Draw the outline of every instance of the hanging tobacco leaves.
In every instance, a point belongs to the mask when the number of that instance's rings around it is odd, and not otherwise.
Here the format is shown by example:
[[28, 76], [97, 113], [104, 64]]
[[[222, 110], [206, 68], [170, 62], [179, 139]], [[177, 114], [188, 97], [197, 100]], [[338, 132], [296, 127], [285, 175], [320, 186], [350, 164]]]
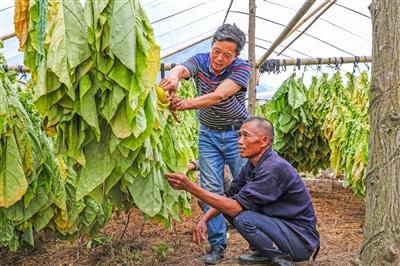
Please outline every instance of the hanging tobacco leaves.
[[295, 75], [291, 75], [279, 88], [271, 100], [264, 106], [258, 108], [258, 114], [266, 117], [273, 123], [275, 131], [275, 137], [273, 146], [276, 151], [300, 171], [312, 172], [316, 172], [327, 167], [329, 163], [329, 148], [325, 139], [320, 129], [320, 122], [318, 117], [312, 115], [310, 103], [307, 100], [307, 90], [301, 79], [296, 79]]
[[[161, 103], [156, 94], [156, 76], [159, 70], [159, 47], [155, 42], [152, 27], [137, 0], [122, 0], [86, 1], [83, 9], [79, 0], [61, 2], [49, 0], [47, 12], [42, 11], [41, 1], [32, 1], [30, 9], [30, 29], [25, 56], [25, 64], [31, 68], [35, 94], [35, 104], [44, 120], [46, 131], [55, 138], [56, 154], [67, 155], [67, 165], [72, 167], [76, 174], [75, 178], [70, 179], [71, 186], [76, 189], [69, 194], [69, 202], [79, 202], [88, 196], [90, 200], [103, 206], [112, 206], [124, 210], [137, 206], [148, 217], [160, 220], [168, 225], [171, 218], [178, 219], [179, 210], [189, 211], [187, 193], [172, 190], [161, 175], [166, 172], [185, 172], [188, 160], [192, 157], [191, 146], [177, 135], [170, 112], [165, 104]], [[45, 24], [44, 53], [40, 52], [39, 26]], [[40, 23], [39, 13], [47, 13], [47, 23]], [[76, 230], [66, 230], [70, 233]]]
[[344, 176], [343, 185], [347, 187], [351, 186], [356, 195], [363, 196], [365, 188], [364, 180], [367, 161], [368, 135], [369, 128], [368, 121], [368, 98], [370, 86], [367, 72], [362, 72], [356, 79], [352, 74], [347, 73], [347, 85], [343, 85], [342, 77], [338, 71], [329, 81], [327, 74], [323, 74], [320, 78], [314, 77], [308, 91], [300, 79], [296, 79], [294, 74], [281, 85], [270, 102], [257, 107], [258, 114], [269, 118], [275, 127], [275, 135], [274, 148], [300, 171], [309, 172], [315, 172], [321, 169], [332, 168], [336, 176]]

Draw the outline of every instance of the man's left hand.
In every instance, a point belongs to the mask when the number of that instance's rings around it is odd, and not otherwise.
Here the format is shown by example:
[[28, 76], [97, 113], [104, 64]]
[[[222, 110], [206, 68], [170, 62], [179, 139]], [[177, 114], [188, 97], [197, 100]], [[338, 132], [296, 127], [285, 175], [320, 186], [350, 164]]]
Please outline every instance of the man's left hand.
[[177, 190], [186, 190], [191, 184], [192, 183], [186, 175], [179, 173], [165, 173], [164, 176], [172, 187]]
[[186, 99], [182, 99], [175, 95], [173, 95], [169, 97], [169, 99], [170, 103], [173, 110], [178, 110], [182, 111], [185, 110], [192, 109], [191, 104], [190, 106], [190, 101]]

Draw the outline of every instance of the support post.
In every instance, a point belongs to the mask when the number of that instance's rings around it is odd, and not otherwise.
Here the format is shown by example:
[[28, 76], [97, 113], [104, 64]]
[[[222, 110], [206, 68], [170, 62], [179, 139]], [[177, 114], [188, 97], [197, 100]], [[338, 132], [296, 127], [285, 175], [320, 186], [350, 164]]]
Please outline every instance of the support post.
[[256, 99], [256, 93], [257, 73], [256, 69], [255, 46], [255, 33], [256, 1], [254, 0], [249, 0], [249, 15], [248, 38], [248, 60], [250, 64], [251, 68], [250, 78], [248, 92], [248, 109], [251, 116], [255, 115]]

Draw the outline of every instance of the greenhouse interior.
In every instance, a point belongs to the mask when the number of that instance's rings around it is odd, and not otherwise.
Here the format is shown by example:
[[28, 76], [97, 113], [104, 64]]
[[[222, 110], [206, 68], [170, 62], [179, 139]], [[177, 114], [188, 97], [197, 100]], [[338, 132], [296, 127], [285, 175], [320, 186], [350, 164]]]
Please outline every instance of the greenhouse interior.
[[[400, 259], [396, 248], [392, 259], [375, 259], [373, 264], [365, 264], [364, 245], [369, 245], [363, 228], [368, 195], [367, 174], [371, 166], [372, 99], [371, 84], [374, 79], [373, 30], [391, 29], [400, 9], [399, 3], [384, 0], [391, 26], [375, 27], [384, 5], [367, 0], [95, 0], [1, 0], [0, 7], [0, 244], [1, 265], [198, 265], [207, 264], [230, 265], [259, 262], [263, 265], [397, 265]], [[290, 231], [289, 236], [270, 236], [266, 226], [254, 229], [266, 238], [259, 242], [248, 236], [238, 221], [251, 211], [280, 221], [278, 228]], [[289, 168], [292, 176], [268, 160], [267, 153]], [[300, 208], [302, 213], [292, 217], [291, 208]], [[234, 147], [231, 155], [226, 149], [231, 142]], [[297, 245], [308, 251], [296, 251]]]

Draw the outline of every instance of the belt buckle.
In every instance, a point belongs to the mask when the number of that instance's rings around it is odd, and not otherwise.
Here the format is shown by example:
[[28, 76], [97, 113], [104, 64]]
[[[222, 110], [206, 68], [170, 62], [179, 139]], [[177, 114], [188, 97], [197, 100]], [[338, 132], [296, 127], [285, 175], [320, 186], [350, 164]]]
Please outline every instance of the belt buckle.
[[217, 125], [216, 130], [221, 131], [227, 130], [223, 127], [219, 126], [218, 126]]

